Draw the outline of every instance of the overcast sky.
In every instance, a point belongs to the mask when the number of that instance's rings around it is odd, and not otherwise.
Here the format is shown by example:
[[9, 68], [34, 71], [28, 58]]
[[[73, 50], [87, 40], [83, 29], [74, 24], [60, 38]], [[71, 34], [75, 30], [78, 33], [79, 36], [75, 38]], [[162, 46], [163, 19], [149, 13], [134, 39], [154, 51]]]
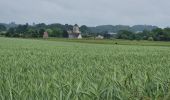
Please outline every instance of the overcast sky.
[[43, 22], [48, 24], [51, 23], [73, 24], [78, 23], [76, 24], [82, 25], [84, 24], [89, 26], [93, 26], [107, 24], [115, 25], [119, 24], [126, 25], [144, 24], [151, 25], [156, 25], [162, 27], [170, 26], [170, 0], [0, 0], [0, 22], [7, 23], [14, 21], [17, 23], [27, 23], [25, 22], [34, 23], [32, 22], [38, 23]]

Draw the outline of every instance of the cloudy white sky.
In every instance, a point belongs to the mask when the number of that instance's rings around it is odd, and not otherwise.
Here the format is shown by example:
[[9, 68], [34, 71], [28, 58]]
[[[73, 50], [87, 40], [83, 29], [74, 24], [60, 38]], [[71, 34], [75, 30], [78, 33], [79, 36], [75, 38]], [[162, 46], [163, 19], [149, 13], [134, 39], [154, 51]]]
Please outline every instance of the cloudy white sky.
[[28, 22], [31, 23], [35, 22], [36, 23], [43, 22], [48, 24], [51, 23], [74, 24], [76, 23], [81, 25], [84, 24], [89, 26], [93, 26], [105, 24], [118, 25], [116, 24], [131, 25], [139, 24], [156, 25], [162, 27], [170, 26], [170, 0], [0, 0], [0, 22], [3, 22], [8, 23], [12, 21], [14, 21], [17, 23], [24, 23]]

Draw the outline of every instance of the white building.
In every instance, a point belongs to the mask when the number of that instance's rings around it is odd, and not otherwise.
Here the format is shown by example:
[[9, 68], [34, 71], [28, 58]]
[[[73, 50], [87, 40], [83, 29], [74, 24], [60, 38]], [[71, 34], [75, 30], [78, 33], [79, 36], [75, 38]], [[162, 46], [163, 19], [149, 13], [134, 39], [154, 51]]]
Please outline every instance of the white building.
[[99, 35], [95, 38], [98, 39], [104, 39], [104, 36], [100, 35]]
[[79, 27], [76, 23], [73, 27], [73, 30], [69, 30], [68, 32], [69, 38], [74, 39], [82, 39], [82, 37], [81, 33], [79, 29]]

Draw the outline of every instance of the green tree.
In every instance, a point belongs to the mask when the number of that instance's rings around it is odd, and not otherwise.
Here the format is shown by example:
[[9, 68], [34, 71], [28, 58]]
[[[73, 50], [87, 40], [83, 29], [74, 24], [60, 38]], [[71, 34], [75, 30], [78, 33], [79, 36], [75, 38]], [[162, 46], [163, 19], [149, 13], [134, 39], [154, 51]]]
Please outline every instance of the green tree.
[[28, 31], [29, 36], [34, 38], [38, 38], [39, 36], [38, 31], [36, 29], [30, 28]]
[[65, 30], [63, 30], [63, 32], [62, 37], [67, 38], [68, 38], [68, 32]]
[[51, 29], [46, 29], [46, 31], [50, 37], [53, 37], [53, 30]]
[[165, 38], [164, 37], [165, 41], [170, 41], [170, 28], [166, 28], [162, 31], [164, 31], [164, 36]]
[[164, 40], [164, 33], [162, 29], [160, 28], [158, 28], [151, 31], [154, 33], [153, 38], [154, 36], [154, 40], [160, 41]]
[[39, 23], [41, 24], [37, 24], [34, 26], [38, 29], [45, 29], [46, 28], [46, 24], [44, 23]]
[[54, 30], [53, 28], [52, 37], [62, 37], [63, 31], [59, 28], [55, 28]]
[[18, 25], [16, 28], [16, 32], [15, 30], [16, 33], [15, 34], [19, 35], [17, 36], [28, 37], [29, 33], [28, 35], [28, 25], [29, 27], [28, 23], [24, 25]]
[[9, 28], [6, 34], [4, 35], [8, 37], [13, 37], [15, 34], [15, 29], [13, 28]]
[[122, 31], [119, 31], [117, 35], [118, 39], [134, 39], [134, 33], [130, 31], [124, 30], [120, 30]]
[[80, 32], [81, 30], [82, 34], [86, 34], [89, 33], [89, 30], [87, 26], [86, 25], [82, 25], [80, 28]]
[[5, 31], [6, 31], [6, 27], [5, 26], [0, 24], [0, 32]]
[[38, 33], [39, 33], [39, 37], [43, 37], [43, 35], [45, 31], [45, 29], [40, 29]]

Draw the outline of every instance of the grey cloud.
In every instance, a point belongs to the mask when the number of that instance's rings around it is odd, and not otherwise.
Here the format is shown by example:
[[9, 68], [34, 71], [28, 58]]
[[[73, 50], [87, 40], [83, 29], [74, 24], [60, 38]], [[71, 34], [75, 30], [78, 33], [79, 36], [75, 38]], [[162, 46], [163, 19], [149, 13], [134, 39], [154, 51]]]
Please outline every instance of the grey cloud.
[[81, 25], [84, 24], [92, 26], [96, 25], [107, 24], [113, 24], [111, 25], [122, 24], [127, 25], [144, 24], [157, 25], [163, 27], [170, 26], [170, 11], [169, 13], [170, 1], [168, 0], [0, 0], [0, 22], [7, 22], [14, 21], [18, 23], [24, 23], [28, 22], [30, 23], [34, 22], [39, 23], [37, 22], [54, 23], [61, 23], [66, 24], [64, 23], [72, 24], [77, 23]]

